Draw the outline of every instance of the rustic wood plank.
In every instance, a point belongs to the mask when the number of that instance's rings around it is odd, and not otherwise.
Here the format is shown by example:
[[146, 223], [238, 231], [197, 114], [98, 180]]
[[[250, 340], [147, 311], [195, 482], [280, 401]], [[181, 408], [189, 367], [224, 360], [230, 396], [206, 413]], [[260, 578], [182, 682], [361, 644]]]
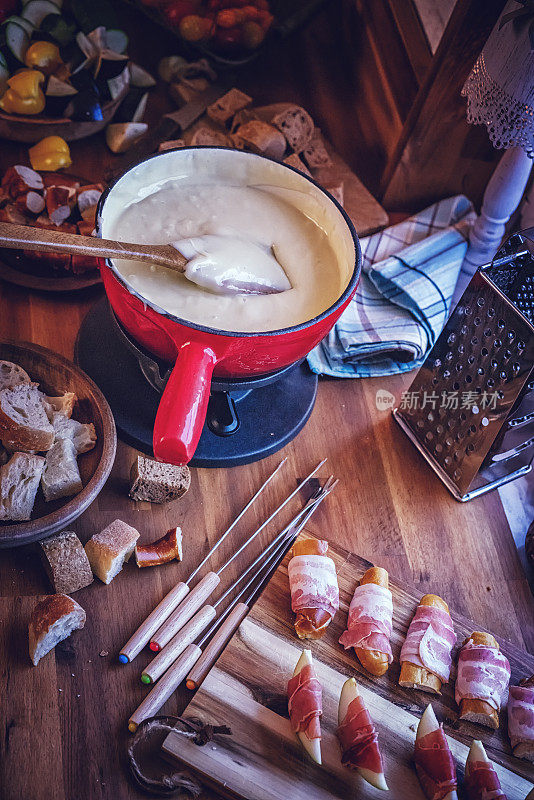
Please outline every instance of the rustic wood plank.
[[465, 116], [465, 102], [460, 93], [471, 69], [505, 4], [505, 0], [458, 0], [442, 37], [426, 78], [418, 93], [382, 180], [383, 200], [388, 210], [421, 208], [438, 199], [461, 191], [478, 204], [499, 155], [491, 146], [484, 128], [469, 126]]
[[[344, 785], [334, 790], [330, 779], [343, 777], [334, 740], [339, 692], [344, 679], [355, 672], [365, 700], [382, 734], [382, 747], [398, 800], [408, 800], [413, 796], [414, 784], [410, 762], [413, 746], [413, 730], [426, 704], [431, 701], [438, 717], [446, 722], [446, 731], [454, 741], [454, 751], [463, 766], [472, 738], [481, 738], [490, 758], [502, 767], [503, 781], [509, 785], [511, 796], [521, 796], [520, 791], [527, 788], [521, 780], [515, 778], [516, 773], [526, 780], [534, 775], [532, 764], [512, 757], [506, 730], [506, 711], [501, 711], [501, 725], [498, 731], [491, 731], [480, 726], [458, 721], [454, 692], [457, 654], [462, 643], [480, 624], [457, 613], [454, 609], [454, 596], [448, 597], [457, 640], [453, 653], [453, 667], [450, 680], [439, 697], [398, 686], [400, 649], [422, 594], [390, 574], [394, 611], [392, 645], [394, 661], [384, 677], [377, 679], [365, 671], [351, 650], [345, 651], [339, 644], [339, 638], [345, 627], [352, 593], [370, 562], [337, 546], [330, 548], [329, 553], [336, 563], [340, 593], [340, 609], [321, 640], [299, 643], [294, 632], [287, 571], [288, 555], [276, 572], [268, 586], [218, 661], [215, 681], [204, 683], [188, 708], [189, 714], [211, 720], [212, 711], [218, 720], [224, 718], [237, 733], [239, 745], [234, 741], [229, 749], [252, 749], [258, 762], [263, 759], [264, 787], [271, 785], [267, 777], [273, 763], [288, 775], [287, 793], [302, 798], [319, 777], [298, 774], [302, 761], [290, 729], [281, 745], [278, 740], [282, 723], [267, 718], [265, 735], [272, 743], [263, 750], [250, 744], [249, 730], [263, 712], [242, 702], [234, 703], [231, 687], [278, 713], [285, 714], [287, 682], [303, 646], [312, 649], [318, 672], [323, 676], [324, 704], [323, 727], [327, 732], [324, 768], [329, 774], [325, 780], [332, 797], [344, 797], [349, 789]], [[510, 661], [513, 685], [534, 673], [534, 657], [501, 638], [500, 647]], [[301, 792], [292, 785], [296, 773], [303, 782]], [[257, 798], [277, 797], [278, 788], [272, 795], [262, 789]], [[218, 762], [210, 772], [215, 776], [220, 766]], [[209, 756], [203, 755], [202, 763], [206, 768]], [[236, 713], [241, 722], [232, 719]]]

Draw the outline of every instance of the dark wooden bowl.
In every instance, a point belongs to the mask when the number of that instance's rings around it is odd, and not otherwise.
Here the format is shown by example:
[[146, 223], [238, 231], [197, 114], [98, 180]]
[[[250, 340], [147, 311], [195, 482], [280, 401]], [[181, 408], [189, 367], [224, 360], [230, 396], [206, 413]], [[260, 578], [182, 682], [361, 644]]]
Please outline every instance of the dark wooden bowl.
[[100, 492], [108, 477], [114, 461], [117, 441], [114, 419], [106, 399], [90, 378], [73, 363], [51, 350], [26, 342], [0, 341], [0, 360], [9, 360], [22, 366], [34, 381], [39, 382], [41, 388], [47, 395], [58, 396], [67, 391], [73, 392], [79, 397], [72, 417], [82, 422], [93, 422], [98, 439], [93, 450], [79, 456], [78, 461], [83, 487], [80, 493], [72, 497], [46, 502], [39, 488], [31, 520], [22, 522], [0, 522], [0, 548], [14, 547], [43, 539], [56, 532], [64, 529], [83, 513]]

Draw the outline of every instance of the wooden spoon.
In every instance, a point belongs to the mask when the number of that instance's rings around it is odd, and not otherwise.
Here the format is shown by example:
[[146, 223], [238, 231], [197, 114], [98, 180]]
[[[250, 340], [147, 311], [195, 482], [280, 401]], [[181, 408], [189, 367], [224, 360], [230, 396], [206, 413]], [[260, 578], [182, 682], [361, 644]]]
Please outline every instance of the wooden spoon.
[[0, 222], [0, 248], [12, 248], [43, 252], [78, 254], [92, 257], [129, 259], [159, 265], [184, 274], [190, 280], [206, 288], [223, 293], [269, 294], [284, 291], [291, 287], [283, 269], [272, 253], [271, 258], [272, 263], [270, 273], [267, 278], [254, 276], [252, 270], [240, 265], [232, 266], [227, 275], [224, 271], [216, 273], [213, 265], [213, 280], [210, 280], [209, 268], [204, 267], [202, 273], [187, 269], [190, 259], [186, 258], [173, 244], [152, 245], [128, 243], [33, 227]]

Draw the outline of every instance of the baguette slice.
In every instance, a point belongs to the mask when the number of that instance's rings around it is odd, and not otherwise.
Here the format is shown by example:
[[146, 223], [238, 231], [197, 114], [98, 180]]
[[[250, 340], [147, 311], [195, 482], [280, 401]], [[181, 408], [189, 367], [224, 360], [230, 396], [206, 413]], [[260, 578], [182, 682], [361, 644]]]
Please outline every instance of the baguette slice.
[[100, 532], [96, 534], [86, 543], [85, 550], [93, 572], [103, 583], [108, 584], [122, 569], [123, 565], [130, 557], [134, 550], [139, 535], [138, 531], [121, 520], [117, 519]]
[[51, 537], [40, 543], [43, 564], [55, 592], [69, 594], [87, 586], [93, 582], [93, 576], [87, 556], [82, 544], [74, 532], [66, 531]]
[[77, 400], [76, 394], [72, 392], [66, 392], [64, 395], [56, 397], [45, 397], [46, 403], [45, 409], [51, 423], [54, 421], [50, 418], [50, 412], [53, 411], [59, 412], [69, 418], [72, 416], [74, 406]]
[[41, 477], [41, 485], [46, 502], [80, 493], [83, 487], [76, 459], [77, 452], [72, 439], [57, 439], [47, 453], [45, 467]]
[[71, 634], [73, 630], [83, 628], [86, 620], [86, 614], [83, 608], [71, 598], [64, 594], [57, 594], [46, 597], [36, 605], [32, 613], [29, 624], [29, 652], [32, 663], [36, 666], [41, 658]]
[[18, 365], [12, 362], [0, 360], [0, 389], [9, 388], [22, 384], [27, 384], [31, 383], [31, 380], [27, 373]]
[[97, 439], [95, 429], [93, 423], [81, 423], [78, 421], [67, 417], [64, 413], [53, 410], [49, 412], [49, 418], [53, 426], [56, 442], [61, 439], [71, 440], [78, 455], [89, 451], [94, 447]]
[[19, 451], [47, 451], [52, 446], [54, 439], [54, 430], [46, 414], [43, 403], [44, 395], [40, 392], [35, 384], [24, 383], [14, 387], [0, 390], [0, 437], [5, 447], [12, 452]]
[[30, 519], [39, 483], [45, 464], [45, 459], [41, 456], [24, 453], [15, 453], [7, 463], [0, 467], [0, 520], [24, 521]]
[[190, 487], [191, 475], [188, 466], [177, 466], [161, 463], [139, 455], [131, 467], [131, 487], [129, 495], [132, 499], [136, 500], [160, 503], [168, 502], [184, 495]]

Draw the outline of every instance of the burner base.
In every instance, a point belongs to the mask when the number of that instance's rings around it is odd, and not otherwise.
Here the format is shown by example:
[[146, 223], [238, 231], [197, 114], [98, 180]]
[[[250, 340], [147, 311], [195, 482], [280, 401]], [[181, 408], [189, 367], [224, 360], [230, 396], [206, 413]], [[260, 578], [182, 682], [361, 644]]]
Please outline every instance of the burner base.
[[[228, 391], [230, 404], [222, 391], [212, 392], [206, 422], [196, 451], [190, 465], [200, 467], [230, 467], [254, 462], [275, 453], [292, 440], [301, 430], [310, 416], [315, 400], [318, 380], [304, 361], [290, 369], [283, 370], [279, 379], [243, 393], [243, 382], [236, 381], [237, 392]], [[146, 380], [134, 355], [120, 339], [115, 330], [108, 303], [105, 298], [95, 305], [82, 322], [75, 345], [75, 360], [95, 382], [103, 392], [111, 407], [119, 434], [124, 441], [145, 453], [152, 455], [152, 434], [156, 413], [161, 396]], [[239, 422], [223, 417], [233, 402]]]

